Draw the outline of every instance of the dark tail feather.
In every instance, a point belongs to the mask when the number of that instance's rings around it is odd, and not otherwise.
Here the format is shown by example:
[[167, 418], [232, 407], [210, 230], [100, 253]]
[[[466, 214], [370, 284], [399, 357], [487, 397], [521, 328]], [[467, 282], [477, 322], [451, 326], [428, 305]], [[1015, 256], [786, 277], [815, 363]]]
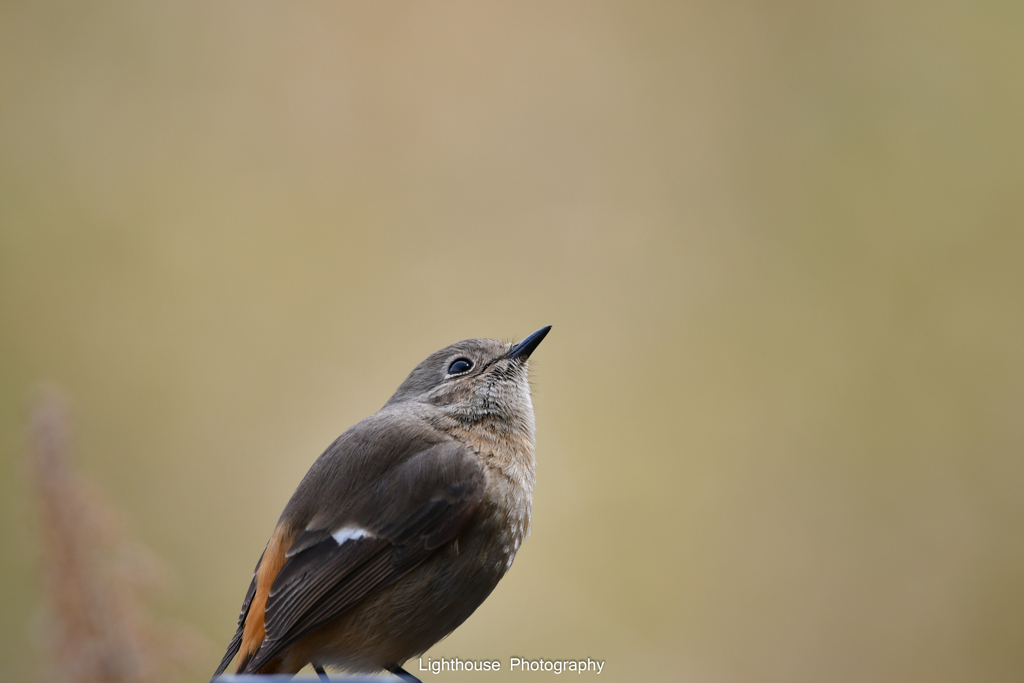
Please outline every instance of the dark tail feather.
[[223, 673], [238, 651], [242, 640], [244, 629], [240, 627], [229, 644], [227, 650], [211, 680], [215, 679]]
[[262, 553], [260, 559], [257, 563], [253, 578], [248, 589], [243, 602], [238, 621], [238, 627], [236, 632], [228, 646], [227, 650], [211, 680], [215, 679], [223, 673], [232, 659], [237, 653], [240, 647], [244, 632], [245, 622], [250, 606], [256, 590], [256, 582], [255, 573], [258, 570], [263, 558]]

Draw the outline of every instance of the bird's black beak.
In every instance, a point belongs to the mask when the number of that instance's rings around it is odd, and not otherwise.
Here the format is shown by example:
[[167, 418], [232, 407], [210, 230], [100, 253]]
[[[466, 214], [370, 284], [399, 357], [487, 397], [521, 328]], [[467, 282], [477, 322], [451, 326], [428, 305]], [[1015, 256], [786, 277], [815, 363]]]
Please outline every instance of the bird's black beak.
[[509, 359], [516, 359], [525, 360], [529, 358], [533, 351], [534, 351], [551, 329], [550, 324], [538, 330], [530, 335], [511, 349], [506, 356]]

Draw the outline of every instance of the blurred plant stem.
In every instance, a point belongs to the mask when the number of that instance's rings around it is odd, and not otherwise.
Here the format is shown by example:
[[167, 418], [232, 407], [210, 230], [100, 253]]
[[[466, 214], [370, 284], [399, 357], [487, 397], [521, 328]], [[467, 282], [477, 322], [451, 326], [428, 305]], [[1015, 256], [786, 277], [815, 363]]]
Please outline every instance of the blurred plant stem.
[[42, 636], [46, 680], [60, 680], [67, 683], [153, 683], [169, 680], [198, 657], [204, 646], [198, 637], [182, 627], [170, 628], [155, 624], [144, 605], [146, 595], [163, 584], [167, 572], [149, 549], [130, 540], [116, 513], [100, 490], [84, 481], [75, 469], [68, 401], [56, 388], [39, 389], [31, 413], [31, 467], [41, 515], [42, 578], [46, 599], [46, 611]]

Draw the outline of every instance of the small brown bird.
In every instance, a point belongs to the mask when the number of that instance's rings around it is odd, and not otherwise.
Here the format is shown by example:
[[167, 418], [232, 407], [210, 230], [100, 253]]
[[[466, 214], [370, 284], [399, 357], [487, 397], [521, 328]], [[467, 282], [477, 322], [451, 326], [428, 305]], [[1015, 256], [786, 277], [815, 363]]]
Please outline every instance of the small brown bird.
[[389, 671], [409, 680], [419, 680], [401, 668], [404, 662], [423, 653], [467, 619], [505, 575], [530, 527], [533, 486], [535, 482], [534, 417], [527, 374], [529, 357], [550, 330], [548, 325], [514, 345], [490, 339], [467, 339], [436, 352], [417, 366], [380, 411], [358, 423], [335, 440], [310, 468], [286, 506], [259, 561], [243, 603], [236, 632], [214, 676], [220, 675], [238, 653], [237, 673], [295, 673], [309, 663], [322, 675], [326, 666], [357, 672]]

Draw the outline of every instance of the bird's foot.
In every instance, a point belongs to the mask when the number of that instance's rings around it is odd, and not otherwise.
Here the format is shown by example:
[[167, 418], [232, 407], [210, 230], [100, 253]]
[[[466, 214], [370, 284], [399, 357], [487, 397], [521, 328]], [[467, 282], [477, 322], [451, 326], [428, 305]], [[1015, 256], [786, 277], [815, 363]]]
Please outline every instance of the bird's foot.
[[423, 683], [418, 678], [408, 672], [400, 666], [396, 666], [388, 669], [392, 674], [409, 683]]

